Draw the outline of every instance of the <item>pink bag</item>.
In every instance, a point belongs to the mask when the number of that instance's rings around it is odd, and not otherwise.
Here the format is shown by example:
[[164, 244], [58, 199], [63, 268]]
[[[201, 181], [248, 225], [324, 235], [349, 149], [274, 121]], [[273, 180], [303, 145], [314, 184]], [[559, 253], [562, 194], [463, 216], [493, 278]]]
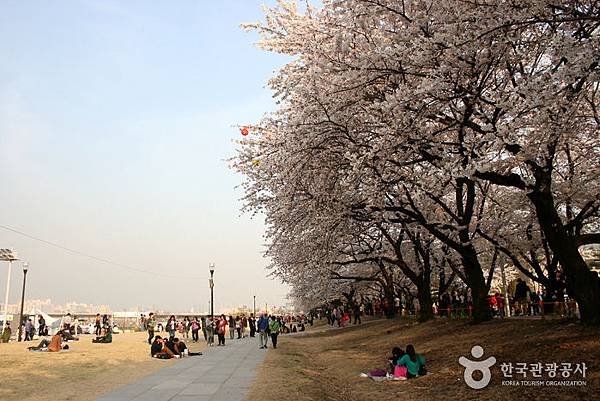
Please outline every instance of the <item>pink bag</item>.
[[400, 377], [407, 378], [407, 376], [408, 372], [406, 367], [404, 366], [396, 365], [394, 368], [394, 378], [398, 378]]

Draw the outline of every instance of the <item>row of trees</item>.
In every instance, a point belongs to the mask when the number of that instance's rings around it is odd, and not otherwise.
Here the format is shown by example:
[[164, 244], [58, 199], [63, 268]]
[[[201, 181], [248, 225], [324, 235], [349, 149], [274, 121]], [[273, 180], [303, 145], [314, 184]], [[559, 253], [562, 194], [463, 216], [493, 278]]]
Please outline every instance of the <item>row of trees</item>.
[[[293, 293], [305, 302], [320, 302], [339, 295], [351, 283], [376, 283], [390, 300], [401, 288], [413, 292], [420, 300], [423, 321], [431, 317], [431, 277], [446, 277], [463, 281], [471, 291], [475, 322], [491, 318], [486, 297], [498, 265], [508, 262], [552, 293], [566, 283], [566, 289], [578, 301], [582, 322], [600, 325], [600, 281], [579, 253], [580, 246], [599, 243], [600, 173], [599, 103], [600, 5], [597, 1], [537, 0], [450, 0], [446, 1], [388, 0], [328, 0], [318, 9], [283, 0], [266, 11], [266, 21], [245, 26], [261, 33], [261, 48], [293, 57], [269, 82], [278, 101], [278, 109], [250, 128], [250, 136], [241, 141], [233, 166], [245, 175], [245, 209], [265, 214], [272, 273], [293, 286]], [[449, 284], [435, 279], [439, 288]]]

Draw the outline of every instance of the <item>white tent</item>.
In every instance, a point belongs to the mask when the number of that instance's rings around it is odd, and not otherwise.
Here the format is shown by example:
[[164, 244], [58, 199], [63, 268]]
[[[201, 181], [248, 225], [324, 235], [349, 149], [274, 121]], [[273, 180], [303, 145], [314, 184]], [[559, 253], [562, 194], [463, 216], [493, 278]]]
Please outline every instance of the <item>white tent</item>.
[[46, 326], [48, 327], [48, 334], [52, 334], [59, 330], [61, 324], [62, 318], [54, 318], [44, 312], [40, 310], [33, 309], [28, 313], [34, 324], [37, 332], [39, 328], [38, 319], [39, 314], [44, 318]]

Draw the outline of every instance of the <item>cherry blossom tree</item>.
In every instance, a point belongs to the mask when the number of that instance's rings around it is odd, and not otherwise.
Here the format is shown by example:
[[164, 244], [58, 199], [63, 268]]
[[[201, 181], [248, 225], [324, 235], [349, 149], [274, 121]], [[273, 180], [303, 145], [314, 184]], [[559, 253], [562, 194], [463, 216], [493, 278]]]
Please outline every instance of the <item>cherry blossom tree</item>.
[[[460, 260], [461, 266], [454, 268], [472, 290], [475, 321], [484, 321], [490, 317], [486, 299], [493, 268], [481, 263], [496, 260], [498, 249], [508, 256], [524, 253], [508, 247], [529, 231], [515, 218], [512, 232], [488, 229], [489, 218], [494, 216], [494, 193], [501, 187], [526, 210], [529, 202], [540, 234], [554, 260], [565, 272], [568, 287], [579, 302], [583, 322], [600, 324], [600, 285], [579, 253], [577, 247], [598, 241], [600, 145], [598, 135], [598, 5], [591, 1], [524, 0], [518, 3], [496, 0], [481, 2], [451, 0], [442, 2], [372, 0], [329, 0], [320, 11], [309, 6], [299, 13], [294, 2], [280, 1], [277, 7], [266, 10], [266, 22], [246, 26], [262, 33], [262, 48], [294, 57], [270, 82], [281, 108], [252, 129], [251, 139], [244, 140], [234, 166], [246, 175], [247, 209], [263, 211], [267, 217], [268, 237], [275, 245], [274, 264], [283, 276], [291, 263], [278, 260], [289, 251], [284, 248], [299, 241], [322, 243], [328, 253], [323, 260], [338, 260], [339, 246], [325, 246], [340, 222], [363, 221], [399, 234], [407, 225], [428, 234], [450, 251], [449, 261]], [[534, 269], [537, 258], [529, 258]]]

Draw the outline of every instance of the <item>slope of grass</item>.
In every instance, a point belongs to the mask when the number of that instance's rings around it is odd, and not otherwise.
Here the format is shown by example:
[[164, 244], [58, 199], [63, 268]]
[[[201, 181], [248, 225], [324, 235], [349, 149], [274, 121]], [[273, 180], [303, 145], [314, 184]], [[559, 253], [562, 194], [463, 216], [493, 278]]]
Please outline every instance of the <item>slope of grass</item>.
[[[465, 321], [450, 320], [438, 320], [422, 324], [400, 320], [370, 322], [361, 326], [313, 332], [305, 335], [281, 336], [277, 350], [271, 348], [247, 399], [251, 401], [280, 400], [286, 394], [294, 394], [294, 400], [341, 400], [345, 401], [418, 400], [587, 400], [600, 399], [600, 329], [582, 327], [576, 324], [553, 321], [525, 320], [496, 321], [474, 326]], [[569, 387], [527, 387], [503, 386], [500, 366], [501, 362], [549, 363], [556, 362], [587, 363], [587, 386]], [[408, 381], [378, 383], [358, 375], [376, 368], [385, 368], [387, 358], [394, 346], [404, 347], [412, 343], [425, 356], [431, 375]], [[498, 361], [492, 369], [492, 381], [486, 389], [474, 390], [466, 386], [463, 379], [463, 368], [457, 361], [461, 355], [471, 358], [470, 351], [473, 345], [481, 345], [485, 350], [484, 359], [493, 354]], [[526, 380], [534, 380], [530, 373]], [[522, 380], [516, 375], [514, 380]]]

